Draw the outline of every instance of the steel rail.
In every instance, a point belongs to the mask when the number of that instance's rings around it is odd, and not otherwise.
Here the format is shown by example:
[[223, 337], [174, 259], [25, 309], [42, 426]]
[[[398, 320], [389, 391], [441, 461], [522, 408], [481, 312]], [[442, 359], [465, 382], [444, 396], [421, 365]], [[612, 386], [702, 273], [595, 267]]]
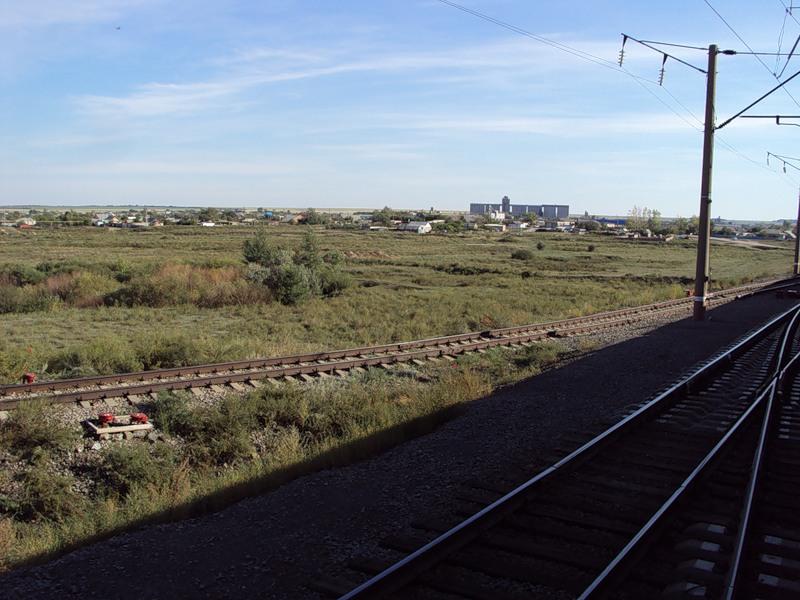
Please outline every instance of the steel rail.
[[738, 530], [730, 563], [723, 588], [723, 600], [734, 600], [739, 594], [739, 585], [742, 576], [745, 552], [750, 538], [754, 508], [756, 504], [771, 432], [774, 426], [775, 415], [787, 376], [800, 364], [800, 351], [786, 361], [786, 352], [791, 343], [792, 336], [800, 323], [800, 313], [797, 313], [787, 329], [777, 360], [777, 372], [766, 410], [765, 418], [760, 431], [758, 443], [751, 468], [740, 517]]
[[764, 403], [765, 399], [771, 399], [777, 383], [772, 378], [768, 388], [764, 389], [693, 470], [639, 531], [584, 591], [578, 596], [578, 600], [586, 600], [603, 597], [616, 582], [622, 571], [627, 568], [644, 546], [665, 524], [683, 498], [694, 489], [711, 468], [730, 447], [737, 434], [748, 424], [758, 408]]
[[[625, 324], [615, 318], [622, 316], [636, 316], [666, 313], [690, 306], [690, 299], [676, 299], [642, 306], [620, 309], [569, 319], [505, 328], [498, 328], [482, 332], [474, 332], [380, 345], [278, 357], [242, 360], [191, 366], [159, 369], [119, 374], [35, 382], [28, 384], [12, 384], [0, 386], [0, 408], [17, 406], [15, 395], [54, 392], [61, 390], [136, 382], [151, 381], [154, 388], [165, 379], [184, 377], [196, 377], [191, 380], [198, 386], [213, 385], [212, 377], [201, 378], [203, 374], [239, 371], [251, 371], [274, 367], [307, 363], [322, 363], [348, 357], [381, 354], [402, 353], [410, 349], [470, 343], [488, 337], [492, 339], [512, 336], [520, 340], [528, 332], [543, 332], [550, 336], [567, 335], [592, 331], [597, 326]], [[125, 391], [121, 388], [104, 388], [106, 394], [94, 394], [92, 398], [111, 397], [112, 390], [117, 396], [137, 393]], [[722, 297], [759, 284], [752, 284], [717, 292], [715, 296]], [[159, 389], [183, 389], [189, 386], [159, 387]], [[91, 398], [76, 397], [77, 391], [69, 401]], [[231, 381], [248, 381], [244, 378]], [[584, 323], [591, 326], [581, 328]], [[13, 396], [5, 399], [1, 396]], [[354, 366], [370, 366], [364, 364]]]
[[[650, 311], [650, 304], [645, 306], [606, 312], [570, 319], [514, 327], [494, 329], [481, 332], [474, 332], [380, 345], [259, 359], [249, 359], [192, 366], [167, 368], [110, 375], [44, 381], [27, 384], [11, 384], [0, 386], [0, 395], [8, 395], [41, 391], [52, 391], [74, 387], [131, 381], [141, 381], [202, 374], [213, 372], [241, 370], [308, 362], [323, 361], [361, 355], [400, 352], [413, 348], [426, 347], [473, 341], [485, 336], [494, 337], [513, 335], [530, 331], [555, 331], [558, 327], [578, 325], [585, 322], [592, 323], [627, 314], [638, 314], [643, 311]], [[670, 308], [676, 300], [658, 304]], [[684, 298], [676, 302], [686, 303]]]
[[[86, 390], [30, 397], [13, 397], [0, 398], [0, 410], [14, 409], [22, 403], [37, 400], [46, 400], [54, 404], [84, 401], [94, 401], [114, 397], [143, 395], [163, 391], [178, 390], [268, 379], [344, 371], [360, 367], [382, 366], [444, 356], [453, 356], [478, 350], [543, 340], [552, 337], [553, 330], [547, 329], [511, 336], [492, 338], [479, 338], [475, 341], [465, 342], [455, 346], [442, 344], [431, 348], [370, 357], [361, 356], [332, 362], [305, 364], [274, 365], [270, 368], [250, 370], [238, 373], [230, 373], [201, 376], [191, 379], [159, 379], [137, 384]], [[560, 329], [557, 334], [563, 336], [577, 335], [591, 331], [595, 332], [628, 324], [636, 321], [631, 317]]]
[[[768, 432], [774, 410], [774, 400], [788, 348], [795, 333], [800, 315], [800, 305], [792, 309], [793, 314], [779, 340], [779, 350], [771, 364], [766, 386], [756, 393], [757, 397], [670, 497], [653, 515], [631, 540], [581, 594], [577, 600], [586, 600], [603, 597], [618, 580], [647, 542], [662, 529], [682, 498], [694, 488], [715, 461], [728, 449], [737, 432], [750, 420], [757, 407], [766, 403], [753, 465], [745, 496], [745, 501], [732, 563], [725, 586], [732, 595], [734, 582], [739, 573], [746, 534], [760, 474], [760, 469]], [[731, 600], [732, 596], [726, 593], [725, 600]]]
[[794, 276], [788, 281], [784, 283], [780, 282], [769, 284], [765, 287], [752, 291], [737, 295], [737, 299], [742, 299], [766, 293], [768, 293], [796, 286], [800, 279], [798, 276]]
[[572, 470], [648, 417], [662, 412], [672, 406], [698, 382], [707, 378], [741, 355], [759, 341], [782, 325], [800, 310], [800, 306], [794, 306], [769, 321], [722, 353], [651, 400], [625, 418], [541, 472], [449, 530], [342, 596], [339, 600], [351, 600], [359, 598], [375, 598], [394, 593], [452, 553], [476, 538], [486, 530], [521, 506], [532, 490], [556, 475]]

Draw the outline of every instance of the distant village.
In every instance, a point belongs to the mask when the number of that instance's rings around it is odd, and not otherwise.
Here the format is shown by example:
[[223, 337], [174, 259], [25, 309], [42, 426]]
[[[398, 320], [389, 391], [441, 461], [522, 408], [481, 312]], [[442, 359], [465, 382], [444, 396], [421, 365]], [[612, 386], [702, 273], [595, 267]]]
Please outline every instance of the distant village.
[[[295, 225], [321, 225], [329, 228], [360, 229], [376, 232], [399, 231], [424, 235], [482, 230], [486, 231], [523, 233], [537, 231], [582, 234], [590, 232], [643, 240], [668, 241], [676, 237], [685, 237], [697, 234], [697, 218], [662, 217], [657, 210], [635, 207], [625, 216], [571, 215], [568, 205], [514, 205], [506, 195], [499, 202], [470, 204], [470, 211], [398, 210], [387, 207], [375, 210], [304, 209], [132, 207], [96, 210], [82, 209], [57, 210], [43, 207], [0, 208], [0, 231], [15, 228], [21, 230], [39, 228], [83, 226], [136, 229], [169, 226], [223, 227], [290, 224]], [[719, 217], [712, 220], [712, 236], [721, 238], [786, 240], [795, 238], [795, 221], [751, 222], [725, 220]]]

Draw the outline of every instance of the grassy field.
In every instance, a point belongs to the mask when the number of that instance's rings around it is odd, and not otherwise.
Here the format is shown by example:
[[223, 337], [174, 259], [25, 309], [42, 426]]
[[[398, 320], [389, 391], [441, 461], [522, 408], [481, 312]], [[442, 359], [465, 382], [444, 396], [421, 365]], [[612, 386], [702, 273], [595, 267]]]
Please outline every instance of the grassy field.
[[[191, 303], [166, 306], [85, 306], [59, 302], [32, 312], [2, 314], [4, 335], [0, 344], [0, 378], [8, 383], [28, 368], [50, 378], [68, 374], [65, 365], [73, 365], [71, 373], [120, 370], [135, 360], [101, 361], [101, 357], [146, 353], [146, 348], [180, 341], [196, 361], [224, 360], [404, 340], [578, 315], [681, 296], [691, 285], [694, 270], [695, 242], [646, 243], [600, 236], [533, 233], [506, 235], [479, 232], [448, 236], [319, 229], [317, 235], [322, 251], [337, 250], [347, 258], [342, 267], [354, 283], [337, 297], [313, 299], [293, 307], [274, 302], [235, 302], [219, 308], [203, 308]], [[242, 244], [253, 235], [253, 228], [210, 228], [176, 227], [141, 231], [98, 228], [12, 231], [0, 236], [0, 268], [85, 269], [109, 268], [114, 275], [151, 272], [164, 264], [187, 264], [219, 270], [242, 269]], [[774, 248], [753, 248], [722, 244], [712, 247], [712, 287], [787, 273], [792, 262], [789, 244]], [[307, 227], [277, 226], [269, 228], [269, 237], [288, 247], [299, 247]], [[123, 285], [107, 278], [100, 285], [105, 293]], [[511, 259], [514, 252], [531, 258]]]
[[[0, 301], [4, 334], [0, 341], [0, 378], [11, 382], [30, 369], [45, 377], [115, 371], [395, 341], [559, 318], [682, 296], [691, 283], [695, 248], [690, 242], [646, 243], [604, 237], [535, 233], [513, 236], [477, 233], [441, 236], [332, 230], [317, 230], [321, 252], [336, 250], [346, 257], [341, 267], [353, 282], [339, 294], [288, 306], [256, 292], [246, 280], [241, 248], [254, 230], [183, 228], [141, 231], [78, 229], [0, 233]], [[97, 445], [83, 436], [79, 420], [106, 408], [28, 406], [0, 422], [0, 551], [0, 570], [40, 560], [143, 523], [180, 518], [218, 509], [245, 496], [266, 491], [300, 474], [361, 459], [433, 428], [497, 386], [532, 375], [576, 351], [557, 341], [517, 351], [502, 349], [420, 367], [408, 366], [395, 375], [372, 369], [364, 374], [297, 387], [292, 384], [205, 401], [188, 394], [162, 394], [138, 408], [151, 416], [159, 434], [153, 439], [114, 440]], [[790, 246], [753, 248], [726, 244], [712, 248], [714, 285], [732, 285], [758, 278], [786, 274], [791, 263]], [[107, 305], [107, 300], [134, 286], [157, 292], [148, 305]], [[269, 236], [283, 246], [300, 247], [307, 227], [269, 227]], [[32, 291], [46, 299], [43, 304], [24, 304]], [[591, 349], [590, 342], [579, 343], [578, 352]]]

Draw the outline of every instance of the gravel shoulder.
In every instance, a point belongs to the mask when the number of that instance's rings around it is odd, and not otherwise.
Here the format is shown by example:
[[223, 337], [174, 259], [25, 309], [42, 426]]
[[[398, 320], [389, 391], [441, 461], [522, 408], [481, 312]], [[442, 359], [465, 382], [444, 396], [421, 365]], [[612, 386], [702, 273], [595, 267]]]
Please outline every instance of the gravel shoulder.
[[145, 528], [86, 547], [43, 565], [15, 571], [0, 578], [0, 595], [4, 598], [242, 598], [246, 597], [317, 598], [306, 585], [320, 574], [334, 575], [349, 558], [368, 555], [383, 536], [403, 531], [413, 519], [443, 511], [457, 486], [471, 479], [490, 478], [508, 468], [531, 463], [550, 455], [564, 433], [593, 431], [632, 404], [646, 399], [698, 362], [704, 360], [774, 314], [788, 308], [793, 302], [766, 295], [728, 303], [709, 312], [710, 319], [702, 324], [685, 319], [666, 324], [659, 322], [600, 335], [602, 348], [561, 367], [501, 389], [471, 404], [463, 413], [434, 432], [401, 445], [370, 460], [302, 477], [268, 494], [244, 500], [220, 512], [187, 521]]

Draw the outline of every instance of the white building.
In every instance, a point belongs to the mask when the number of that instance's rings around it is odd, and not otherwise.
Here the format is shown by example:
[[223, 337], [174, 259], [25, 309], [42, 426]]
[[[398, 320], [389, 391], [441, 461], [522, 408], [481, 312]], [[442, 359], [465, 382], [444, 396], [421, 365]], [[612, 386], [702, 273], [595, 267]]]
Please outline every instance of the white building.
[[403, 223], [399, 225], [398, 229], [402, 231], [408, 231], [415, 232], [419, 234], [426, 234], [432, 232], [432, 225], [428, 222], [413, 222]]

